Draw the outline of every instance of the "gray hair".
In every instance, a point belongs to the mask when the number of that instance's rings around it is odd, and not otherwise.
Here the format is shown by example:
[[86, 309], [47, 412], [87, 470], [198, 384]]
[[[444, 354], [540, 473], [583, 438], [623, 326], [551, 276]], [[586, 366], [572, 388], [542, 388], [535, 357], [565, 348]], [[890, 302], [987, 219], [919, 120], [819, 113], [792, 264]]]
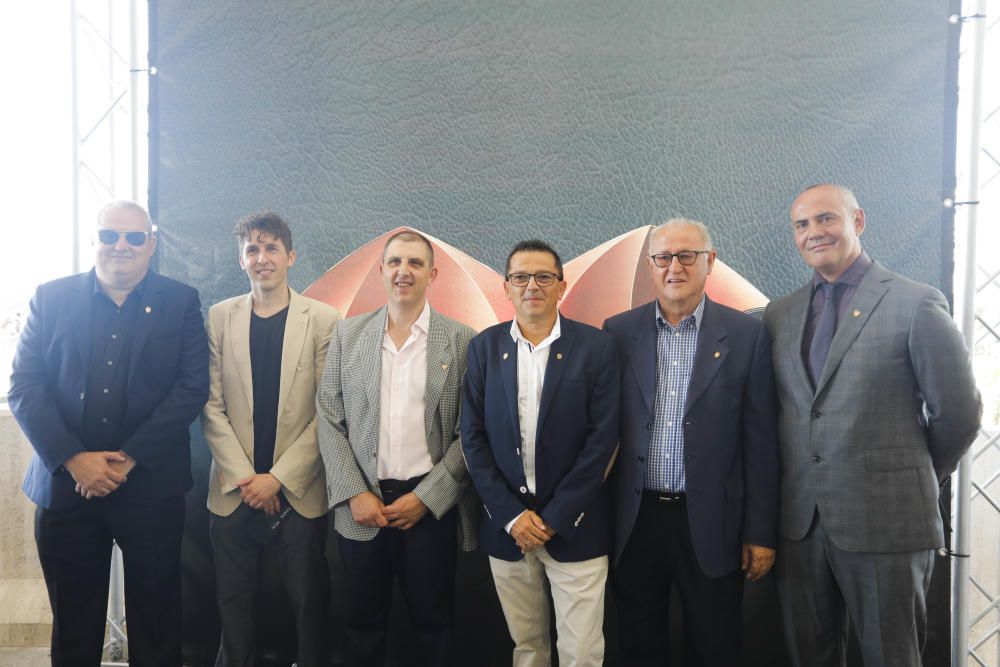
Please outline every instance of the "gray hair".
[[668, 220], [652, 228], [647, 238], [646, 250], [649, 254], [652, 241], [660, 232], [669, 229], [681, 227], [692, 227], [699, 233], [702, 238], [704, 246], [703, 250], [715, 250], [710, 232], [707, 226], [702, 222], [687, 218], [677, 217]]
[[127, 210], [137, 212], [141, 214], [145, 222], [150, 233], [154, 233], [156, 229], [147, 210], [142, 206], [134, 201], [126, 200], [116, 200], [108, 203], [101, 208], [97, 216], [97, 223], [100, 225], [106, 213], [113, 210]]
[[816, 188], [829, 187], [838, 191], [845, 205], [852, 213], [861, 208], [855, 193], [850, 188], [836, 183], [828, 182], [826, 183], [819, 183], [807, 186], [796, 195], [796, 199], [806, 192]]

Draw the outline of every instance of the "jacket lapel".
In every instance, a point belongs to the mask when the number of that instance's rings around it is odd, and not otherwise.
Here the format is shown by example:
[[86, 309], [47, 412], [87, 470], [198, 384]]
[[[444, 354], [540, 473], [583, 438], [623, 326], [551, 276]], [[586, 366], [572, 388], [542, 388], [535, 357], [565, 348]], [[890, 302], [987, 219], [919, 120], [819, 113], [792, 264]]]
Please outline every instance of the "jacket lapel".
[[654, 299], [642, 313], [637, 327], [633, 333], [633, 344], [629, 354], [629, 365], [639, 386], [642, 397], [649, 414], [653, 413], [656, 389], [657, 330], [656, 315], [656, 302]]
[[[280, 418], [296, 372], [298, 368], [298, 363], [308, 329], [309, 315], [309, 302], [289, 287], [290, 300], [283, 339], [280, 378], [278, 408], [279, 421], [278, 430], [280, 434]], [[275, 452], [277, 456], [278, 450], [278, 445], [282, 440], [280, 435], [276, 437]]]
[[249, 335], [252, 306], [252, 296], [248, 293], [245, 297], [235, 302], [228, 314], [226, 337], [230, 342], [231, 350], [235, 367], [243, 386], [249, 409], [249, 414], [253, 415], [253, 390]]
[[[364, 389], [368, 400], [368, 404], [380, 408], [381, 395], [382, 351], [385, 335], [387, 316], [387, 308], [383, 307], [369, 320], [359, 338], [358, 347], [359, 368], [365, 369], [365, 380]], [[380, 415], [376, 412], [374, 419], [378, 420]]]
[[149, 272], [146, 277], [146, 281], [135, 322], [132, 337], [127, 386], [131, 386], [131, 382], [138, 366], [140, 357], [149, 335], [162, 316], [163, 290], [156, 273]]
[[684, 412], [686, 414], [711, 383], [728, 356], [729, 347], [723, 342], [728, 332], [717, 316], [714, 303], [706, 297], [700, 329], [697, 338], [696, 350], [686, 397]]
[[505, 391], [507, 407], [511, 422], [515, 433], [520, 433], [518, 406], [518, 394], [517, 371], [518, 363], [517, 346], [510, 334], [508, 328], [505, 327], [498, 331], [499, 340], [498, 349], [500, 357], [499, 361], [502, 380]]
[[75, 338], [77, 345], [81, 375], [85, 379], [81, 386], [85, 388], [89, 374], [90, 362], [92, 307], [93, 291], [96, 285], [96, 276], [93, 270], [87, 274], [90, 278], [84, 280], [77, 297], [70, 305], [71, 313], [70, 322], [74, 322], [76, 327]]
[[867, 272], [837, 326], [824, 367], [816, 387], [815, 396], [819, 395], [839, 366], [846, 353], [868, 321], [872, 313], [888, 290], [887, 283], [893, 278], [878, 265], [873, 263]]
[[794, 359], [794, 366], [799, 381], [806, 392], [813, 391], [813, 386], [802, 353], [802, 343], [812, 295], [812, 281], [800, 289], [793, 299], [789, 300], [789, 306], [786, 312], [786, 325], [792, 333], [790, 352]]
[[431, 309], [429, 322], [426, 355], [425, 412], [425, 429], [427, 433], [431, 433], [434, 422], [434, 416], [437, 410], [443, 391], [444, 384], [447, 377], [447, 371], [452, 359], [451, 341], [443, 329], [443, 324], [440, 316], [435, 310]]
[[557, 390], [560, 381], [571, 354], [576, 331], [574, 323], [562, 317], [560, 336], [551, 345], [546, 366], [537, 422], [536, 435], [541, 432], [549, 408]]

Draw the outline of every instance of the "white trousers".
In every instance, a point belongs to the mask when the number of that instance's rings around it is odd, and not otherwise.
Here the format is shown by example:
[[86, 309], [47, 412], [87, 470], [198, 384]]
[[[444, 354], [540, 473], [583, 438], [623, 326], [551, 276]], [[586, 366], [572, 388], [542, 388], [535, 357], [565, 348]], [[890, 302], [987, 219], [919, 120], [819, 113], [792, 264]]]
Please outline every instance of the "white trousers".
[[512, 662], [513, 667], [549, 667], [551, 663], [549, 608], [546, 592], [546, 581], [550, 587], [555, 610], [559, 667], [599, 667], [603, 664], [604, 652], [603, 624], [605, 592], [609, 561], [607, 555], [580, 562], [561, 562], [552, 558], [543, 547], [530, 551], [521, 561], [510, 562], [490, 557], [491, 572], [511, 636], [515, 644]]

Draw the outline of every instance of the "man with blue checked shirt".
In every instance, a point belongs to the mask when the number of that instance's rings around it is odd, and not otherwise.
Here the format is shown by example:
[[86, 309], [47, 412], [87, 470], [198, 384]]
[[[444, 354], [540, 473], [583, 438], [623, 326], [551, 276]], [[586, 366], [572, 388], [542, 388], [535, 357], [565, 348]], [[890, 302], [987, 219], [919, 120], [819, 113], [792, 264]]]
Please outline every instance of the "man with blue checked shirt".
[[716, 257], [708, 229], [701, 222], [674, 218], [651, 230], [646, 261], [658, 294], [657, 300], [606, 320], [604, 329], [614, 336], [621, 363], [621, 410], [620, 451], [613, 475], [616, 513], [614, 558], [611, 580], [619, 616], [624, 665], [668, 665], [667, 627], [671, 588], [678, 590], [684, 615], [685, 665], [726, 667], [742, 663], [742, 596], [744, 579], [755, 580], [765, 575], [774, 563], [779, 497], [779, 470], [775, 403], [769, 337], [760, 320], [707, 299], [704, 289]]

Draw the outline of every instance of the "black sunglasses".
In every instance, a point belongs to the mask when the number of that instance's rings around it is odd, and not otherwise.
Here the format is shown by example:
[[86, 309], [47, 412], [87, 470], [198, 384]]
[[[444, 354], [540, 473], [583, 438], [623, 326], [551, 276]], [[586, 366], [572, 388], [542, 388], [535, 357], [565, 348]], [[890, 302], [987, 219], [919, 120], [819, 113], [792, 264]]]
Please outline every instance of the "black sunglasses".
[[123, 236], [129, 245], [138, 247], [144, 245], [149, 237], [149, 232], [143, 231], [133, 231], [121, 232], [109, 229], [99, 229], [96, 233], [96, 237], [102, 244], [109, 245], [114, 245], [118, 243], [119, 239]]

